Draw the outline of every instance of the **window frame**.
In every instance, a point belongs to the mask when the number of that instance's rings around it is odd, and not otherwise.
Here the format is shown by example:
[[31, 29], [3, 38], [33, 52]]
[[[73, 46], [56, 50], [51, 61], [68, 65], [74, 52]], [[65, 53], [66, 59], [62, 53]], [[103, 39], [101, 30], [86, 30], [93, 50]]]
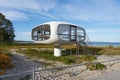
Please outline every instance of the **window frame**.
[[[51, 31], [50, 24], [44, 24], [42, 25], [41, 25], [37, 27], [32, 30], [32, 39], [36, 41], [44, 41], [49, 39], [51, 34]], [[47, 31], [46, 28], [43, 27], [45, 26], [48, 27], [49, 25], [49, 29]], [[37, 31], [37, 34], [38, 35], [34, 35], [34, 32]], [[47, 32], [46, 31], [50, 33], [48, 34], [44, 33]], [[39, 31], [41, 31], [41, 34], [39, 33], [38, 32]], [[46, 25], [47, 25], [48, 26], [46, 26]], [[35, 40], [35, 38], [36, 38], [36, 39]]]

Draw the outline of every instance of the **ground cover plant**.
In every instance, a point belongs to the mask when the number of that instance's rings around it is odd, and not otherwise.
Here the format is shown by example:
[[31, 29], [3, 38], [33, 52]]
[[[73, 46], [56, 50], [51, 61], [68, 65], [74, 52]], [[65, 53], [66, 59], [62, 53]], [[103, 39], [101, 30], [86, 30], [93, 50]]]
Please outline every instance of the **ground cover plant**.
[[6, 53], [2, 52], [2, 51], [1, 49], [0, 56], [0, 75], [6, 74], [5, 73], [7, 69], [10, 69], [14, 67], [14, 65], [12, 63], [12, 61], [10, 53]]
[[87, 63], [86, 65], [88, 69], [93, 70], [101, 70], [106, 69], [106, 66], [105, 65], [98, 62], [96, 63]]

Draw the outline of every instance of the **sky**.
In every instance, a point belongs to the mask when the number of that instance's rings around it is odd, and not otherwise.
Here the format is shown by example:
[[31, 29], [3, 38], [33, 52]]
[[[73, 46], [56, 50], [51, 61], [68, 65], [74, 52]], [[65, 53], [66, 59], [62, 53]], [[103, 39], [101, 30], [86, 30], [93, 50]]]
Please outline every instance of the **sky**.
[[120, 42], [120, 0], [0, 0], [0, 13], [4, 14], [5, 15], [7, 19], [11, 20], [15, 29], [15, 36], [16, 34], [15, 40], [20, 40], [31, 41], [31, 30], [36, 26], [42, 23], [52, 21], [62, 21], [72, 23], [80, 26], [81, 27], [85, 28], [86, 32], [88, 36], [91, 41], [96, 41], [96, 42], [100, 41], [105, 42]]

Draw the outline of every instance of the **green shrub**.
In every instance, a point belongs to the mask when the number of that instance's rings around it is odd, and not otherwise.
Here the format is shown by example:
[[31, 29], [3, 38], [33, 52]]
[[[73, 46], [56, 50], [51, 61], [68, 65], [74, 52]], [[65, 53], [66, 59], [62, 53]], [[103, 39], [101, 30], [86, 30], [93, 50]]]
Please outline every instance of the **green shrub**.
[[106, 69], [106, 66], [104, 64], [98, 63], [89, 63], [87, 64], [86, 64], [88, 69], [93, 70], [101, 70]]
[[75, 60], [70, 58], [70, 57], [61, 56], [60, 58], [62, 62], [66, 63], [67, 64], [75, 63]]

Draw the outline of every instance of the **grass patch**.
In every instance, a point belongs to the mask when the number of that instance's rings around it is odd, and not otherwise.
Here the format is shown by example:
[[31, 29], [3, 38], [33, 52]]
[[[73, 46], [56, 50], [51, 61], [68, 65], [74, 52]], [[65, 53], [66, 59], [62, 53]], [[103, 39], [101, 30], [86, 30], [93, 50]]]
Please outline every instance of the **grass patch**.
[[31, 49], [27, 49], [25, 50], [21, 50], [20, 54], [21, 53], [22, 53], [26, 55], [27, 56], [35, 58], [39, 58], [37, 59], [42, 58], [48, 60], [57, 61], [62, 62], [66, 64], [74, 64], [72, 63], [77, 64], [78, 64], [85, 60], [88, 61], [92, 61], [97, 58], [93, 57], [95, 56], [89, 55], [84, 55], [80, 56], [74, 55], [68, 56], [70, 55], [64, 55], [63, 53], [63, 56], [57, 57], [56, 58], [53, 54], [53, 51], [51, 50], [41, 50]]
[[84, 61], [92, 61], [98, 58], [94, 57], [96, 56], [90, 55], [83, 55], [79, 57], [81, 58], [80, 59]]
[[74, 63], [74, 60], [67, 56], [65, 56], [57, 57], [53, 56], [53, 51], [49, 50], [43, 50], [29, 49], [25, 49], [27, 50], [22, 50], [22, 54], [23, 52], [26, 56], [38, 58], [38, 59], [41, 58], [48, 60], [57, 61], [59, 61], [67, 64]]

